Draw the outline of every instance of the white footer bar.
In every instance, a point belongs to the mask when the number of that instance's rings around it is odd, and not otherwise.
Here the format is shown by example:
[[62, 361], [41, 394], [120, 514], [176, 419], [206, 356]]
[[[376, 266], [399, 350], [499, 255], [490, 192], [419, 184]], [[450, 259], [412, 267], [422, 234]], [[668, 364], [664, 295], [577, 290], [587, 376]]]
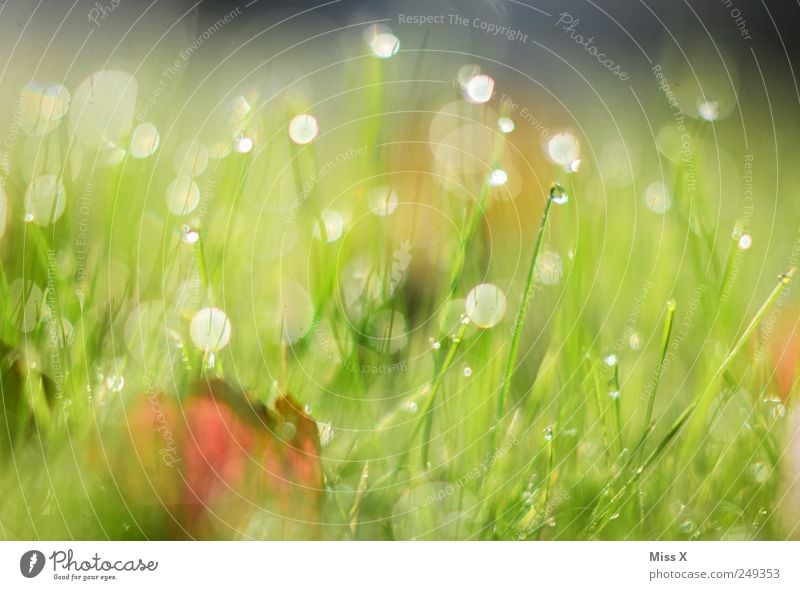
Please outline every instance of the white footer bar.
[[250, 587], [289, 590], [312, 588], [325, 590], [463, 588], [612, 588], [616, 589], [719, 588], [800, 588], [800, 544], [792, 542], [572, 542], [422, 543], [322, 542], [316, 543], [190, 542], [0, 542], [0, 588], [178, 588], [189, 583], [200, 588], [234, 589], [236, 584], [258, 584]]

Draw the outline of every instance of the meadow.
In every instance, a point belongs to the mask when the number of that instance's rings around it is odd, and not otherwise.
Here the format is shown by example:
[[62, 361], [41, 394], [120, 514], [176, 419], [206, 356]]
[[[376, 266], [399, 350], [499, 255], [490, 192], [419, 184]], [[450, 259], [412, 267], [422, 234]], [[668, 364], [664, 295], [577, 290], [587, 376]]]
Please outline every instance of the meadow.
[[[595, 101], [585, 115], [576, 96], [543, 97], [543, 89], [499, 62], [441, 51], [420, 27], [415, 42], [381, 23], [347, 25], [329, 58], [313, 51], [245, 68], [232, 50], [215, 67], [185, 52], [167, 55], [165, 66], [98, 64], [23, 84], [8, 101], [0, 177], [0, 539], [304, 538], [405, 540], [786, 539], [800, 534], [796, 411], [797, 305], [791, 282], [800, 251], [793, 179], [774, 185], [770, 170], [787, 165], [759, 112], [749, 148], [739, 153], [734, 106], [702, 99], [668, 67], [650, 72], [640, 108], [617, 114], [637, 127], [615, 136]], [[333, 41], [323, 32], [315, 48]]]

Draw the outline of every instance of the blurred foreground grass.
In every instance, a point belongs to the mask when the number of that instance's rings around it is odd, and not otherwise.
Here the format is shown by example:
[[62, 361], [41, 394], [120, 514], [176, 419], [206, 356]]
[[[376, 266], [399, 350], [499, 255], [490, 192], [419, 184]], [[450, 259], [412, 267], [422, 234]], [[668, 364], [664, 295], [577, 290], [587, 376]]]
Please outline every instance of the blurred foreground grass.
[[[158, 538], [172, 535], [156, 470], [128, 447], [130, 408], [158, 391], [181, 407], [196, 383], [216, 376], [238, 385], [267, 406], [289, 391], [318, 424], [325, 481], [319, 538], [332, 539], [778, 539], [797, 531], [779, 504], [798, 500], [785, 495], [787, 410], [794, 387], [794, 310], [789, 287], [776, 291], [750, 336], [742, 337], [784, 272], [797, 262], [789, 218], [751, 217], [746, 198], [724, 207], [715, 199], [723, 190], [714, 123], [696, 116], [686, 120], [692, 148], [687, 162], [669, 117], [658, 132], [644, 128], [622, 146], [552, 120], [528, 121], [499, 92], [490, 67], [424, 69], [388, 30], [373, 29], [322, 95], [310, 91], [327, 81], [303, 74], [281, 86], [231, 84], [209, 101], [199, 89], [185, 88], [186, 101], [153, 100], [131, 72], [100, 70], [71, 88], [52, 81], [28, 83], [14, 106], [0, 176], [0, 335], [2, 406], [0, 446], [0, 537], [7, 538]], [[495, 423], [512, 337], [544, 207], [556, 180], [566, 192], [549, 210], [508, 396]], [[219, 536], [241, 538], [264, 536], [238, 522]], [[724, 189], [746, 195], [746, 163]], [[698, 404], [686, 428], [670, 429], [691, 404]], [[625, 166], [626, 147], [641, 151], [636, 169]], [[658, 383], [648, 432], [647, 406]], [[780, 256], [766, 256], [772, 236]], [[621, 156], [599, 158], [595, 146]]]

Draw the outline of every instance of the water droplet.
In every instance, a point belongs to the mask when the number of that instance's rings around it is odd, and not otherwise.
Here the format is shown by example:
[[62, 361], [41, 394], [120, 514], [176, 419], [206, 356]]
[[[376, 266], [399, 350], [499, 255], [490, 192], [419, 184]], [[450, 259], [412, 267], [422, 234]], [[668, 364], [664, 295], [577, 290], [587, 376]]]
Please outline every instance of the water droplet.
[[200, 200], [200, 189], [190, 176], [179, 176], [168, 185], [166, 197], [169, 210], [175, 215], [186, 215], [195, 210]]
[[503, 318], [506, 312], [507, 307], [505, 294], [495, 285], [488, 283], [484, 283], [478, 285], [471, 290], [467, 296], [465, 302], [466, 314], [475, 325], [483, 329], [491, 328], [498, 324]]
[[465, 367], [463, 370], [463, 372], [464, 376], [468, 378], [471, 377], [472, 373], [472, 369], [469, 367]]
[[581, 159], [577, 158], [577, 159], [572, 160], [565, 168], [567, 172], [573, 173], [577, 173], [579, 170], [581, 163]]
[[24, 216], [24, 221], [30, 223], [28, 222], [32, 222], [34, 219], [34, 215], [31, 213], [26, 213]]
[[764, 402], [767, 407], [770, 414], [773, 419], [780, 419], [785, 417], [786, 413], [786, 408], [781, 399], [779, 398], [773, 397], [764, 399]]
[[515, 124], [513, 120], [507, 117], [500, 117], [498, 120], [498, 127], [500, 131], [507, 134], [512, 132], [515, 128]]
[[157, 128], [151, 123], [148, 122], [137, 125], [132, 133], [129, 148], [131, 156], [138, 158], [145, 158], [150, 156], [158, 149], [160, 142], [160, 137]]
[[388, 186], [381, 186], [371, 190], [368, 195], [368, 202], [370, 210], [375, 214], [382, 217], [390, 215], [396, 210], [399, 199], [397, 193]]
[[691, 534], [695, 529], [695, 522], [690, 519], [685, 521], [679, 526], [679, 530], [683, 533], [687, 534]]
[[306, 114], [300, 114], [293, 118], [289, 124], [289, 135], [292, 141], [301, 145], [307, 144], [314, 140], [318, 133], [319, 129], [317, 121], [313, 116]]
[[609, 397], [614, 400], [619, 399], [620, 395], [620, 391], [616, 390], [612, 390], [614, 391], [609, 391]]
[[493, 79], [486, 75], [481, 74], [472, 77], [467, 82], [465, 87], [466, 97], [472, 102], [481, 104], [489, 101], [492, 97], [495, 83]]
[[408, 400], [404, 405], [405, 410], [410, 413], [414, 413], [418, 410], [418, 406], [416, 402], [412, 400]]
[[671, 208], [671, 199], [668, 191], [665, 185], [659, 181], [652, 183], [645, 189], [644, 200], [648, 208], [652, 211], [658, 214], [662, 214]]
[[250, 152], [254, 148], [254, 143], [252, 139], [248, 137], [244, 136], [240, 136], [235, 139], [234, 144], [234, 149], [239, 153], [245, 154]]
[[190, 244], [194, 244], [198, 242], [200, 238], [199, 233], [188, 226], [184, 226], [185, 228], [181, 234], [181, 240], [185, 243]]
[[748, 233], [743, 233], [740, 237], [738, 241], [738, 246], [740, 250], [748, 250], [752, 245], [752, 236]]
[[620, 513], [619, 512], [615, 512], [617, 513], [612, 514], [609, 518], [610, 521], [616, 520], [620, 517]]
[[430, 338], [430, 344], [432, 349], [435, 350], [439, 350], [441, 347], [441, 343], [433, 338]]
[[576, 137], [566, 131], [555, 135], [548, 141], [547, 148], [548, 155], [554, 163], [558, 164], [565, 167], [575, 160], [579, 159], [580, 155], [580, 144]]
[[201, 350], [208, 352], [212, 352], [220, 350], [228, 344], [231, 336], [231, 324], [225, 312], [220, 309], [213, 307], [208, 307], [200, 310], [195, 314], [190, 323], [190, 335], [195, 346]]
[[697, 100], [697, 106], [698, 112], [701, 118], [707, 121], [716, 121], [719, 117], [719, 110], [720, 106], [719, 101], [708, 99], [702, 97]]
[[382, 59], [387, 59], [392, 57], [399, 51], [400, 43], [398, 38], [393, 34], [389, 32], [381, 32], [373, 36], [369, 44], [374, 55]]
[[608, 367], [612, 367], [616, 366], [618, 362], [618, 357], [614, 354], [609, 354], [604, 358], [604, 362]]
[[504, 185], [508, 180], [508, 175], [504, 170], [500, 169], [494, 169], [489, 176], [488, 183], [490, 186], [495, 187]]
[[123, 375], [109, 375], [105, 381], [106, 385], [110, 391], [115, 392], [120, 392], [124, 386], [125, 381]]
[[559, 205], [567, 203], [569, 198], [564, 188], [558, 183], [554, 183], [550, 189], [550, 198], [552, 202]]
[[544, 440], [547, 441], [551, 441], [553, 438], [553, 431], [552, 427], [548, 426], [543, 431]]

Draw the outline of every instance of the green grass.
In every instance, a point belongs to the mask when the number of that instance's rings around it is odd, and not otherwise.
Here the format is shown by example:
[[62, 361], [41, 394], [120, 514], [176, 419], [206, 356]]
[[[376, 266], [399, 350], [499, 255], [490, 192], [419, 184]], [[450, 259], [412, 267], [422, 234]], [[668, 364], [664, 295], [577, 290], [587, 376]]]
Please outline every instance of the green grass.
[[[688, 198], [679, 166], [661, 161], [674, 206], [662, 216], [647, 209], [641, 188], [661, 174], [656, 167], [610, 193], [602, 188], [603, 171], [586, 155], [577, 174], [550, 163], [523, 122], [507, 137], [495, 128], [498, 106], [463, 105], [437, 117], [445, 130], [469, 122], [480, 129], [439, 157], [473, 171], [441, 179], [427, 134], [436, 111], [459, 96], [448, 84], [417, 82], [435, 96], [408, 113], [415, 86], [392, 81], [394, 62], [413, 59], [402, 54], [383, 62], [366, 55], [347, 72], [355, 83], [316, 102], [300, 91], [247, 95], [252, 107], [239, 129], [254, 140], [254, 151], [211, 160], [196, 180], [201, 193], [198, 208], [185, 217], [169, 213], [164, 194], [173, 176], [172, 153], [186, 139], [206, 139], [233, 91], [213, 106], [163, 104], [154, 112], [162, 143], [153, 157], [103, 164], [76, 141], [66, 119], [45, 137], [20, 137], [1, 176], [9, 217], [0, 248], [0, 343], [3, 410], [0, 433], [0, 538], [147, 538], [164, 536], [163, 506], [129, 497], [125, 482], [145, 476], [140, 458], [121, 454], [126, 407], [154, 390], [182, 400], [197, 380], [217, 376], [241, 385], [254, 398], [270, 404], [280, 392], [291, 392], [321, 425], [326, 486], [322, 539], [779, 539], [792, 530], [777, 515], [787, 417], [777, 402], [770, 360], [757, 345], [762, 321], [789, 305], [788, 224], [752, 220], [753, 248], [740, 252], [727, 238], [734, 226], [735, 206], [714, 216], [715, 199], [703, 180], [716, 174], [712, 161], [697, 160], [701, 189]], [[25, 194], [32, 178], [53, 173], [63, 182], [68, 199], [63, 217], [45, 226], [24, 222]], [[502, 322], [485, 330], [462, 320], [463, 301], [474, 285], [493, 282], [505, 293], [508, 307]], [[188, 327], [196, 311], [210, 305], [224, 310], [231, 322], [231, 343], [212, 354], [198, 349]], [[288, 120], [304, 111], [317, 116], [321, 135], [306, 146], [290, 142]], [[513, 170], [520, 189], [514, 200], [500, 199], [485, 179], [500, 166]], [[396, 210], [384, 217], [370, 211], [370, 190], [389, 186], [400, 197]], [[544, 282], [537, 263], [547, 253], [559, 253], [564, 273]], [[569, 202], [552, 208], [548, 187], [555, 181], [568, 186]], [[328, 243], [339, 230], [321, 219], [325, 209], [344, 215], [343, 235]], [[769, 230], [778, 237], [777, 255], [763, 249]], [[19, 291], [36, 299], [21, 316]], [[200, 235], [194, 244], [182, 239], [189, 228]], [[709, 123], [692, 121], [697, 139]], [[413, 65], [418, 81], [430, 75]], [[778, 322], [794, 323], [787, 310]]]

